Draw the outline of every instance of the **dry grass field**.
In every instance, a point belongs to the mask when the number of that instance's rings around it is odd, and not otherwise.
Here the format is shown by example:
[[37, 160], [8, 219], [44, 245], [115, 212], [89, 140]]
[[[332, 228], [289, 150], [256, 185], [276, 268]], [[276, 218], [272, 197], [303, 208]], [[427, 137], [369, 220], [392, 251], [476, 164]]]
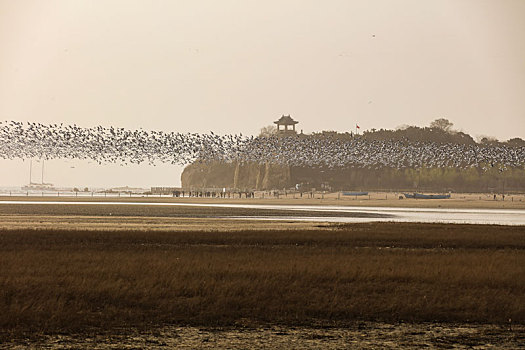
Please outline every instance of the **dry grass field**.
[[[258, 327], [262, 325], [279, 325], [289, 327], [349, 327], [357, 322], [407, 322], [482, 323], [499, 324], [503, 329], [525, 323], [525, 230], [521, 227], [422, 224], [377, 223], [367, 224], [339, 225], [324, 229], [273, 231], [250, 230], [221, 232], [97, 231], [65, 230], [0, 230], [0, 319], [1, 339], [8, 341], [46, 334], [109, 332], [116, 329], [148, 329], [173, 325], [208, 327]], [[519, 341], [525, 340], [522, 328]]]

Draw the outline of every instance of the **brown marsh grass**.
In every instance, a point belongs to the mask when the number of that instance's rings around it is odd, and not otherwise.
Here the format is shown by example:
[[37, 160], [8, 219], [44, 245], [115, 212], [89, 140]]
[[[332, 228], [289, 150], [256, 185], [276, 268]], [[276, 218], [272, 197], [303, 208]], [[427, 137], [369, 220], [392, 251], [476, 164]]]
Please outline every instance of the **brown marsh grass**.
[[356, 321], [419, 322], [434, 321], [457, 322], [506, 323], [510, 320], [525, 324], [525, 229], [521, 227], [458, 225], [377, 223], [335, 226], [332, 230], [300, 231], [181, 232], [8, 230], [0, 232], [0, 328], [5, 336], [11, 337], [26, 333], [76, 331], [130, 327], [142, 328], [161, 325], [191, 325], [208, 326], [278, 324], [294, 326], [323, 325], [341, 326]]

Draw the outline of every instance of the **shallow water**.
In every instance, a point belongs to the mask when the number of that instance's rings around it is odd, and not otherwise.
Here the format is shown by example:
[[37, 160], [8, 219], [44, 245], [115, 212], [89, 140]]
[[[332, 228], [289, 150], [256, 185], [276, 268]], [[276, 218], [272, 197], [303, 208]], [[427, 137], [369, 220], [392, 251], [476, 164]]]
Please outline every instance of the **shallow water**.
[[[168, 202], [164, 203], [132, 202], [118, 202], [96, 201], [91, 202], [77, 201], [0, 201], [0, 205], [5, 204], [30, 205], [36, 204], [43, 205], [100, 205], [131, 206], [180, 206], [234, 208], [299, 211], [308, 212], [310, 216], [295, 216], [291, 215], [285, 216], [228, 216], [223, 218], [231, 219], [270, 220], [297, 221], [306, 221], [340, 223], [387, 222], [409, 222], [475, 224], [520, 225], [525, 225], [525, 210], [511, 209], [453, 209], [429, 208], [370, 207], [335, 206], [305, 205], [271, 205], [249, 204], [230, 204], [212, 203], [208, 204], [196, 203], [178, 203]], [[325, 214], [330, 213], [338, 213], [339, 216], [317, 216], [316, 212]]]

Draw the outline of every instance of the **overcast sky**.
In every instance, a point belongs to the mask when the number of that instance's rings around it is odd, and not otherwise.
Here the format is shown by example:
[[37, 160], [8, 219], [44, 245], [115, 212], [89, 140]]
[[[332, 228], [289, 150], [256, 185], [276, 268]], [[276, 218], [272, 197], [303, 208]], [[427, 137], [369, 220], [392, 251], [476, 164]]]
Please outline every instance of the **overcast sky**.
[[[525, 0], [410, 0], [272, 1], [228, 0], [192, 1], [78, 0], [0, 0], [0, 119], [49, 123], [67, 123], [88, 127], [99, 125], [152, 130], [256, 134], [283, 114], [289, 114], [300, 123], [296, 127], [307, 132], [323, 130], [351, 131], [357, 122], [363, 130], [395, 127], [405, 124], [423, 126], [440, 117], [448, 118], [457, 128], [475, 136], [488, 135], [504, 140], [514, 137], [525, 137]], [[101, 166], [79, 161], [51, 161], [46, 167], [46, 180], [61, 186], [134, 186], [179, 185], [181, 168], [169, 165], [125, 167], [118, 165]], [[23, 185], [29, 181], [28, 162], [1, 160], [0, 184]]]

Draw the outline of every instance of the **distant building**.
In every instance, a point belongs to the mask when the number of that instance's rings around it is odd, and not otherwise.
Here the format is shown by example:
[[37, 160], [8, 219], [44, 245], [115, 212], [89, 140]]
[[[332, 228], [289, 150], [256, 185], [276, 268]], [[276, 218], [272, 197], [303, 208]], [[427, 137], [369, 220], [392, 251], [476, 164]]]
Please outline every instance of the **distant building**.
[[136, 188], [127, 186], [123, 186], [121, 187], [115, 187], [108, 190], [107, 191], [107, 192], [114, 193], [128, 193], [141, 194], [147, 191], [147, 189], [141, 188]]
[[[280, 134], [284, 134], [291, 133], [296, 134], [295, 125], [299, 123], [290, 117], [290, 115], [284, 116], [286, 115], [282, 115], [280, 119], [274, 122], [277, 126], [277, 133]], [[292, 129], [287, 128], [292, 125]]]
[[151, 187], [151, 194], [155, 194], [159, 195], [163, 194], [165, 195], [169, 195], [173, 194], [178, 191], [178, 192], [182, 191], [182, 188], [178, 187]]

